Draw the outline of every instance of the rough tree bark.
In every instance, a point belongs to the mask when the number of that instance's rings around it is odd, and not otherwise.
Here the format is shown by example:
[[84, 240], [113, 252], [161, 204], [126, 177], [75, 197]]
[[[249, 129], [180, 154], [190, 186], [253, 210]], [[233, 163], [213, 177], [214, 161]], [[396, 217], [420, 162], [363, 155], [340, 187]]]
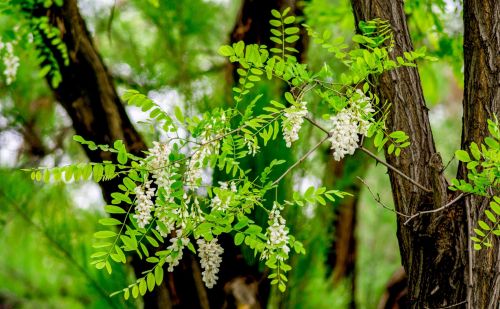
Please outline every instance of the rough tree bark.
[[[500, 301], [500, 244], [497, 238], [493, 239], [493, 249], [471, 252], [468, 236], [471, 232], [469, 226], [475, 226], [489, 204], [487, 199], [472, 195], [442, 211], [420, 217], [407, 226], [402, 224], [404, 218], [398, 217], [398, 235], [403, 262], [408, 275], [410, 305], [414, 308], [431, 308], [448, 306], [497, 309]], [[405, 68], [382, 75], [377, 90], [382, 98], [391, 101], [394, 105], [388, 120], [390, 130], [403, 130], [409, 133], [413, 143], [409, 152], [405, 152], [400, 159], [387, 156], [388, 161], [422, 184], [433, 190], [432, 196], [405, 183], [394, 174], [390, 173], [396, 209], [401, 212], [412, 214], [422, 210], [437, 208], [452, 199], [446, 191], [447, 183], [440, 171], [441, 161], [435, 151], [417, 69]], [[464, 1], [464, 109], [462, 139], [462, 149], [467, 149], [471, 142], [481, 143], [488, 134], [486, 119], [500, 116], [500, 3], [494, 0], [484, 1]], [[395, 55], [412, 49], [401, 1], [394, 2], [382, 0], [352, 0], [356, 21], [376, 18], [389, 19], [395, 32], [396, 44]], [[458, 174], [459, 178], [466, 178], [466, 168], [460, 165]]]
[[[487, 128], [487, 119], [492, 119], [500, 116], [500, 2], [496, 0], [465, 0], [464, 5], [464, 83], [462, 147], [466, 151], [471, 142], [481, 143], [489, 134]], [[479, 308], [498, 309], [500, 302], [500, 244], [499, 237], [492, 237], [493, 248], [471, 252], [471, 263], [467, 270], [466, 282], [470, 285], [468, 296], [469, 308]], [[484, 211], [488, 208], [489, 200], [480, 196], [470, 195], [465, 198], [466, 207], [470, 213], [469, 220], [472, 227], [477, 226], [477, 220], [485, 220]], [[465, 166], [461, 165], [458, 172], [458, 178], [466, 179], [467, 170]]]
[[[419, 74], [417, 68], [405, 67], [385, 73], [376, 81], [378, 83], [374, 90], [383, 102], [387, 100], [392, 104], [387, 120], [387, 126], [390, 131], [401, 130], [408, 134], [412, 143], [410, 147], [402, 152], [399, 158], [386, 154], [387, 161], [398, 169], [430, 190], [427, 192], [415, 186], [391, 171], [389, 173], [396, 210], [405, 214], [414, 214], [421, 211], [439, 208], [455, 196], [447, 190], [448, 184], [442, 173], [442, 164], [440, 156], [436, 151], [421, 86]], [[398, 229], [397, 233], [403, 265], [408, 275], [409, 293], [410, 308], [437, 308], [460, 304], [466, 299], [466, 286], [464, 280], [465, 267], [467, 263], [467, 248], [466, 244], [467, 226], [464, 207], [458, 202], [442, 211], [419, 216], [405, 226], [406, 217], [397, 216]], [[376, 0], [351, 0], [356, 22], [378, 18], [388, 20], [393, 28], [395, 41], [394, 56], [398, 56], [413, 49], [407, 25], [402, 1]]]
[[[107, 69], [93, 43], [84, 21], [79, 12], [76, 0], [65, 0], [62, 8], [54, 7], [46, 9], [41, 6], [29, 12], [34, 16], [48, 16], [52, 25], [58, 28], [62, 34], [62, 38], [68, 50], [70, 61], [69, 65], [65, 66], [60, 54], [51, 44], [47, 44], [57, 58], [61, 69], [62, 81], [57, 88], [53, 88], [53, 94], [65, 109], [71, 118], [76, 133], [99, 144], [111, 144], [117, 139], [123, 140], [129, 152], [141, 156], [143, 151], [147, 149], [145, 142], [136, 130], [128, 117], [116, 91], [113, 81]], [[208, 308], [208, 301], [204, 286], [202, 285], [199, 267], [193, 256], [187, 252], [186, 256], [173, 274], [166, 272], [164, 283], [153, 291], [144, 297], [145, 308]], [[85, 147], [86, 153], [90, 161], [100, 162], [104, 160], [114, 160], [110, 153], [99, 151], [90, 151]], [[100, 183], [105, 201], [111, 202], [110, 195], [121, 181], [115, 180]], [[132, 265], [137, 276], [151, 267], [144, 261], [132, 256]]]

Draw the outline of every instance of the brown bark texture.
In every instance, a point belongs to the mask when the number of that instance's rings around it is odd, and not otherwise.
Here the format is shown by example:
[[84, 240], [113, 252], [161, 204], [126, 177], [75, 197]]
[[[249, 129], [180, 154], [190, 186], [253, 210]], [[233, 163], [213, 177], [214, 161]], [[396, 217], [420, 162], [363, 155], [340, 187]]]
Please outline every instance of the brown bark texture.
[[[116, 91], [113, 80], [95, 47], [84, 21], [79, 12], [76, 0], [65, 0], [62, 8], [54, 7], [46, 9], [41, 6], [28, 13], [35, 17], [48, 16], [52, 25], [58, 28], [62, 34], [62, 39], [68, 49], [69, 57], [69, 65], [65, 66], [58, 50], [47, 41], [46, 47], [51, 48], [59, 64], [62, 77], [62, 81], [57, 88], [53, 88], [53, 93], [58, 102], [63, 106], [72, 120], [75, 133], [98, 144], [112, 144], [116, 140], [122, 140], [130, 153], [141, 156], [147, 148], [146, 144], [129, 119]], [[165, 278], [163, 284], [144, 296], [143, 300], [145, 308], [208, 308], [206, 292], [204, 286], [199, 287], [200, 278], [200, 272], [192, 267], [192, 262], [197, 263], [188, 252], [173, 274], [165, 271]], [[110, 195], [121, 182], [118, 177], [113, 180], [99, 183], [105, 199], [109, 204], [111, 200]], [[95, 162], [106, 160], [116, 161], [114, 157], [109, 153], [101, 151], [92, 151], [84, 148], [89, 160]], [[131, 263], [137, 276], [142, 276], [142, 272], [150, 268], [148, 263], [133, 255]]]
[[[464, 86], [462, 143], [462, 149], [467, 150], [471, 142], [481, 143], [488, 134], [487, 119], [500, 118], [500, 2], [496, 0], [465, 0], [464, 5]], [[473, 250], [471, 256], [471, 264], [468, 270], [466, 279], [470, 287], [468, 299], [471, 308], [479, 308], [498, 309], [500, 305], [500, 237], [492, 236], [492, 249]], [[478, 220], [488, 221], [485, 217], [484, 211], [489, 208], [489, 199], [475, 195], [465, 197], [465, 202], [470, 214], [469, 218], [471, 227], [476, 227]], [[467, 179], [467, 170], [464, 164], [460, 164], [457, 178]], [[498, 196], [500, 192], [497, 187], [495, 192], [491, 192]]]
[[[393, 172], [389, 171], [395, 207], [397, 211], [409, 215], [438, 208], [450, 201], [457, 193], [450, 193], [447, 189], [448, 184], [442, 173], [442, 161], [436, 150], [428, 118], [428, 110], [425, 104], [419, 74], [417, 68], [404, 67], [382, 74], [376, 81], [375, 91], [383, 102], [387, 101], [392, 104], [387, 120], [388, 131], [402, 130], [408, 134], [412, 144], [402, 152], [400, 157], [386, 154], [386, 161], [433, 192], [427, 192], [410, 183]], [[403, 265], [408, 275], [409, 293], [409, 308], [436, 308], [450, 306], [463, 306], [466, 296], [466, 285], [464, 281], [464, 274], [467, 263], [467, 226], [464, 208], [461, 203], [456, 203], [441, 211], [418, 216], [405, 226], [406, 217], [401, 216], [397, 217], [398, 229], [397, 233]], [[403, 6], [403, 1], [375, 0], [351, 0], [356, 22], [378, 18], [389, 21], [394, 32], [395, 46], [393, 51], [394, 57], [401, 56], [403, 52], [413, 50]]]

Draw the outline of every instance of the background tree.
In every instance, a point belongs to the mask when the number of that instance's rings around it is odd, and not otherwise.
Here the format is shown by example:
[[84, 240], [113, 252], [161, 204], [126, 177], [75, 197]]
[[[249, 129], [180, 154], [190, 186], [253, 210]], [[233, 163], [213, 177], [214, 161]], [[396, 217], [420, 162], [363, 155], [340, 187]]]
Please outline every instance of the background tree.
[[[99, 49], [120, 92], [124, 87], [138, 89], [161, 101], [167, 109], [172, 105], [181, 104], [187, 114], [221, 105], [219, 86], [224, 84], [224, 60], [212, 56], [220, 45], [226, 42], [238, 9], [238, 3], [216, 4], [199, 0], [172, 4], [159, 0], [159, 9], [147, 2], [117, 2], [110, 24], [110, 6], [90, 10], [84, 0], [80, 4], [95, 44]], [[330, 225], [331, 209], [312, 206], [306, 209], [298, 209], [289, 213], [289, 220], [306, 244], [308, 256], [293, 257], [294, 271], [290, 275], [290, 286], [285, 300], [279, 301], [280, 293], [271, 293], [271, 302], [290, 307], [342, 308], [352, 298], [343, 283], [334, 287], [324, 279], [328, 271], [325, 266], [326, 252], [333, 237], [324, 233]], [[59, 111], [52, 113], [54, 106], [49, 98], [47, 105], [53, 118], [42, 117], [35, 103], [32, 108], [19, 108], [32, 104], [28, 92], [32, 97], [41, 93], [51, 98], [46, 85], [38, 82], [39, 78], [30, 75], [34, 68], [22, 61], [17, 81], [8, 87], [0, 87], [2, 95], [2, 117], [9, 118], [8, 127], [1, 122], [0, 144], [9, 145], [2, 139], [24, 123], [19, 119], [35, 119], [34, 130], [26, 130], [26, 146], [37, 132], [48, 155], [41, 155], [41, 162], [68, 162], [68, 158], [81, 160], [80, 150], [69, 142], [71, 123], [66, 122], [63, 129], [59, 124], [48, 128], [49, 121], [63, 119]], [[394, 228], [393, 214], [376, 206], [366, 187], [361, 196], [358, 231], [360, 247], [356, 263], [359, 275], [355, 300], [362, 307], [372, 307], [376, 305], [386, 281], [399, 262], [394, 250], [395, 240], [390, 236]], [[436, 36], [425, 27], [432, 27], [439, 20], [449, 18], [448, 13], [428, 9], [424, 4], [411, 1], [404, 7], [416, 46], [427, 45], [432, 53], [442, 59], [450, 59], [454, 69], [458, 67], [458, 78], [461, 64], [456, 57], [456, 48], [447, 48], [452, 33], [445, 23]], [[320, 30], [327, 29], [336, 34], [343, 33], [348, 39], [353, 33], [352, 14], [347, 1], [333, 2], [314, 0], [306, 5], [307, 23]], [[440, 102], [454, 82], [442, 66], [424, 64], [419, 67], [427, 102]], [[321, 182], [325, 169], [321, 157], [317, 156], [304, 164], [302, 171], [296, 172], [293, 178], [301, 183]], [[327, 64], [335, 77], [343, 70], [315, 46], [308, 53], [307, 62], [318, 69]], [[443, 157], [450, 158], [455, 146], [449, 142], [455, 139], [454, 131], [438, 123], [432, 123], [438, 146], [447, 142]], [[384, 168], [370, 168], [366, 180], [376, 195], [379, 191], [384, 201], [388, 191], [383, 184]], [[144, 122], [138, 126], [145, 140], [158, 139], [155, 128]], [[6, 294], [1, 290], [2, 299], [11, 299], [14, 294], [20, 302], [31, 297], [19, 292]], [[40, 165], [24, 153], [15, 164]], [[11, 229], [1, 237], [12, 247], [11, 237], [17, 232]], [[14, 276], [4, 278], [9, 292], [16, 281]], [[135, 120], [139, 119], [137, 109], [127, 108], [128, 114]], [[24, 277], [33, 283], [36, 273], [32, 272]], [[129, 274], [116, 280], [130, 281], [134, 275]], [[8, 29], [2, 39], [7, 40], [14, 35]], [[16, 213], [15, 208], [3, 203], [9, 211], [5, 214]], [[27, 212], [36, 220], [41, 214]], [[2, 265], [8, 262], [8, 257], [2, 255]], [[87, 210], [70, 210], [76, 213], [87, 213]], [[150, 31], [138, 32], [145, 25]], [[314, 177], [304, 181], [306, 173]], [[51, 255], [50, 251], [43, 251], [40, 255]], [[112, 287], [106, 289], [108, 293], [117, 289]], [[310, 132], [304, 132], [304, 139], [308, 138]], [[103, 282], [106, 277], [102, 276], [96, 281]], [[52, 141], [63, 141], [54, 143], [59, 147], [52, 147]], [[86, 298], [91, 302], [99, 296]], [[6, 193], [14, 192], [11, 185]], [[299, 151], [306, 144], [297, 146]], [[2, 147], [2, 159], [6, 149]], [[14, 104], [10, 103], [11, 98], [15, 98]], [[35, 250], [27, 246], [24, 250]], [[461, 91], [455, 90], [448, 93], [456, 93]], [[15, 24], [7, 18], [11, 26]], [[82, 258], [81, 265], [87, 262]], [[186, 278], [191, 276], [189, 269]], [[52, 278], [60, 277], [53, 273]], [[77, 277], [72, 271], [70, 276]], [[118, 286], [126, 285], [116, 282]]]
[[[471, 284], [467, 277], [473, 269], [473, 265], [481, 265], [490, 275], [480, 274], [481, 278], [492, 278], [494, 268], [489, 259], [474, 262], [465, 254], [473, 255], [467, 236], [471, 233], [470, 225], [474, 224], [485, 205], [480, 203], [472, 205], [469, 197], [464, 208], [463, 202], [455, 203], [441, 212], [430, 213], [427, 217], [421, 216], [409, 224], [405, 224], [408, 219], [403, 216], [398, 216], [398, 236], [403, 264], [408, 274], [409, 298], [411, 308], [454, 306], [466, 304], [470, 307], [492, 308], [497, 305], [497, 288], [491, 288], [490, 284]], [[410, 151], [398, 158], [387, 156], [387, 161], [428, 188], [428, 192], [414, 187], [389, 170], [396, 210], [404, 214], [413, 214], [427, 210], [437, 209], [456, 199], [456, 195], [447, 191], [448, 183], [443, 175], [443, 166], [440, 155], [436, 152], [425, 105], [418, 72], [416, 68], [406, 68], [383, 74], [376, 87], [381, 99], [392, 102], [388, 124], [391, 129], [400, 129], [410, 133], [410, 139], [417, 142], [412, 144]], [[497, 116], [500, 103], [498, 96], [487, 95], [481, 103], [467, 97], [482, 88], [475, 87], [468, 81], [471, 75], [487, 68], [480, 65], [470, 66], [472, 58], [468, 48], [480, 34], [478, 27], [471, 27], [471, 14], [480, 15], [486, 21], [484, 25], [485, 31], [494, 31], [493, 22], [498, 16], [498, 10], [493, 3], [484, 7], [474, 6], [472, 2], [464, 6], [464, 47], [466, 74], [462, 147], [465, 147], [465, 140], [472, 141], [469, 131], [471, 127], [480, 128], [474, 136], [476, 142], [480, 142], [487, 134], [486, 118]], [[388, 19], [395, 31], [395, 54], [400, 55], [405, 51], [413, 50], [404, 12], [403, 4], [386, 1], [352, 1], [353, 7], [357, 21], [377, 18]], [[495, 86], [491, 83], [482, 87], [486, 92], [495, 91]], [[469, 298], [475, 293], [482, 294], [481, 300]], [[474, 55], [482, 59], [491, 57], [493, 53], [485, 53], [484, 56]], [[475, 118], [468, 116], [470, 108], [476, 111]], [[489, 252], [490, 256], [497, 256], [494, 260], [498, 259], [498, 252]], [[459, 175], [465, 177], [463, 166]], [[483, 43], [490, 38], [483, 37]], [[495, 45], [494, 40], [488, 44]], [[481, 54], [479, 46], [476, 51]], [[486, 104], [488, 108], [480, 108]]]

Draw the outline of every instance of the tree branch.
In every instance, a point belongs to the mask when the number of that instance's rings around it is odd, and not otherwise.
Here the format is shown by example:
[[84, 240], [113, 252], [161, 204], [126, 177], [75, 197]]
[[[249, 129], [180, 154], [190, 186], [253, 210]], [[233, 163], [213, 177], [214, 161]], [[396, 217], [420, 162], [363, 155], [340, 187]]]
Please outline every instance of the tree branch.
[[[424, 191], [430, 193], [433, 191], [429, 189], [420, 184], [413, 179], [406, 175], [402, 172], [393, 166], [379, 158], [374, 154], [367, 149], [361, 145], [360, 150], [367, 154], [378, 162], [390, 169], [402, 177], [415, 185]], [[318, 128], [324, 132], [328, 134], [328, 137], [331, 136], [331, 132], [330, 132], [314, 120], [308, 116], [304, 118], [313, 125]]]

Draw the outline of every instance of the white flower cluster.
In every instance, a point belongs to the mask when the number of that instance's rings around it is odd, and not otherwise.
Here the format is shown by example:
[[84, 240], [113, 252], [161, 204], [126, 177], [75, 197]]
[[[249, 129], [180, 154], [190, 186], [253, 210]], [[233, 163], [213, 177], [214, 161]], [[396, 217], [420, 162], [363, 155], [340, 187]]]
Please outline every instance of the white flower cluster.
[[141, 186], [137, 186], [135, 189], [136, 198], [137, 200], [135, 208], [136, 212], [133, 216], [137, 221], [139, 227], [143, 228], [150, 222], [151, 218], [151, 213], [154, 208], [154, 204], [152, 198], [154, 195], [155, 189], [150, 187], [152, 182], [153, 181], [147, 181]]
[[222, 247], [218, 243], [217, 239], [215, 238], [208, 242], [201, 238], [197, 240], [198, 248], [198, 255], [200, 259], [201, 266], [204, 270], [202, 273], [202, 278], [208, 288], [212, 288], [216, 284], [218, 277], [219, 268], [222, 261], [222, 255], [224, 251]]
[[244, 138], [244, 142], [245, 144], [248, 148], [248, 153], [253, 156], [255, 156], [258, 151], [259, 151], [260, 147], [256, 141], [252, 139], [250, 139]]
[[286, 109], [284, 114], [284, 118], [282, 123], [283, 131], [283, 135], [286, 142], [286, 147], [291, 147], [292, 142], [296, 141], [299, 137], [298, 134], [304, 120], [304, 118], [307, 114], [306, 102], [304, 101], [299, 103], [299, 106], [294, 105]]
[[188, 245], [190, 241], [187, 237], [183, 235], [183, 229], [178, 229], [176, 235], [177, 236], [170, 239], [171, 244], [167, 248], [167, 250], [171, 250], [170, 254], [166, 257], [165, 261], [169, 264], [168, 269], [169, 273], [173, 271], [174, 267], [178, 265], [183, 256], [183, 251], [184, 247]]
[[[211, 206], [214, 210], [218, 210], [225, 211], [228, 209], [232, 199], [232, 195], [229, 193], [228, 184], [227, 182], [219, 182], [220, 186], [220, 189], [226, 192], [222, 198], [219, 194], [220, 193], [214, 192], [215, 196], [211, 201]], [[236, 194], [237, 190], [235, 183], [231, 181], [230, 186], [230, 191]]]
[[358, 146], [359, 140], [359, 134], [363, 135], [367, 133], [370, 125], [371, 113], [374, 111], [369, 98], [365, 96], [363, 92], [359, 90], [357, 90], [354, 97], [355, 99], [350, 102], [349, 108], [345, 108], [336, 115], [331, 117], [332, 125], [332, 129], [329, 140], [331, 143], [331, 148], [333, 151], [334, 160], [338, 161], [348, 154], [352, 155]]
[[17, 72], [19, 65], [19, 58], [14, 55], [14, 46], [15, 42], [8, 42], [4, 43], [0, 40], [0, 52], [5, 48], [5, 53], [3, 57], [3, 61], [5, 68], [3, 72], [6, 78], [6, 84], [8, 85], [12, 83], [16, 78]]
[[276, 258], [279, 260], [283, 260], [289, 255], [290, 249], [288, 245], [289, 241], [288, 233], [288, 229], [286, 226], [286, 220], [282, 217], [280, 212], [282, 208], [276, 202], [269, 216], [270, 221], [272, 222], [268, 228], [266, 234], [267, 238], [267, 243], [266, 247], [263, 252], [261, 257], [264, 259], [268, 259], [272, 254], [276, 254]]

